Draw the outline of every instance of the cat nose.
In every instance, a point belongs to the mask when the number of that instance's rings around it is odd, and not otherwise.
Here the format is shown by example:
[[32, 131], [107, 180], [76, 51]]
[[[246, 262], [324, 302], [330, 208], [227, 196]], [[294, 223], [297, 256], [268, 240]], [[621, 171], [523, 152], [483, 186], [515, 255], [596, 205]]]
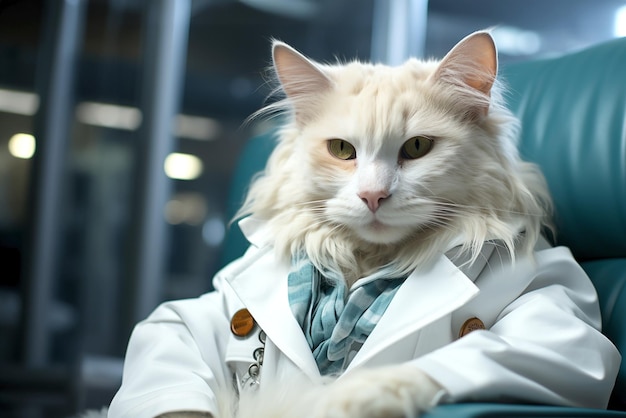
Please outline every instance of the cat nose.
[[374, 213], [377, 211], [380, 205], [381, 201], [389, 197], [390, 193], [385, 190], [379, 190], [377, 191], [367, 191], [359, 192], [358, 196], [368, 207], [371, 212]]

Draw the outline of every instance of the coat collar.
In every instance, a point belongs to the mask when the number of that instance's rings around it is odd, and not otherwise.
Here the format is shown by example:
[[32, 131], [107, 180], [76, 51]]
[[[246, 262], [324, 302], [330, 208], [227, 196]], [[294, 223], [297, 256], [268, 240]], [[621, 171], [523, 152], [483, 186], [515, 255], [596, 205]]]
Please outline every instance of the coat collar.
[[[458, 246], [443, 254], [428, 267], [412, 273], [401, 286], [384, 314], [350, 365], [349, 369], [358, 366], [403, 338], [418, 331], [462, 306], [475, 297], [480, 292], [473, 282], [485, 266], [496, 244], [486, 244], [477, 262], [467, 266], [463, 257], [458, 257]], [[319, 371], [300, 327], [293, 315], [289, 306], [287, 277], [291, 266], [277, 261], [272, 248], [267, 245], [266, 223], [253, 218], [247, 218], [240, 222], [240, 226], [246, 237], [258, 250], [246, 269], [229, 279], [230, 284], [260, 326], [277, 347], [311, 378], [319, 377]]]

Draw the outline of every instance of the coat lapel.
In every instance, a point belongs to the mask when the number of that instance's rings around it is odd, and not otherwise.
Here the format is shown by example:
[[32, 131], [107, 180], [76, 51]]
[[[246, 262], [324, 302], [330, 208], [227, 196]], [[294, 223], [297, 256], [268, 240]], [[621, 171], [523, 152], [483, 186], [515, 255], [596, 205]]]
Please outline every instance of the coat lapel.
[[292, 314], [288, 299], [288, 283], [287, 278], [290, 266], [286, 264], [277, 263], [272, 248], [265, 247], [259, 251], [255, 260], [250, 263], [249, 267], [230, 279], [229, 281], [233, 289], [256, 321], [276, 347], [307, 375], [313, 379], [319, 378], [320, 374], [310, 348], [300, 326]]
[[382, 317], [351, 363], [349, 369], [353, 368], [367, 361], [383, 350], [409, 335], [418, 331], [462, 306], [477, 295], [479, 291], [471, 279], [456, 266], [448, 257], [442, 255], [428, 270], [414, 271], [401, 286]]

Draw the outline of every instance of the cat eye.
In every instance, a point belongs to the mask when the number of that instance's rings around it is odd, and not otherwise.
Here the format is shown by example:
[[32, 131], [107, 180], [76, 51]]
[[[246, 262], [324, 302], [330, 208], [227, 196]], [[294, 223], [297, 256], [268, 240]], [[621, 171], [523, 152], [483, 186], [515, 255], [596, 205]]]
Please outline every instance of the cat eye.
[[341, 139], [329, 139], [328, 142], [328, 149], [331, 154], [336, 157], [342, 160], [351, 160], [356, 158], [356, 151], [353, 145], [346, 141]]
[[417, 159], [422, 157], [428, 153], [432, 149], [433, 143], [432, 139], [425, 136], [417, 136], [411, 138], [405, 142], [402, 146], [400, 151], [400, 155], [402, 159]]

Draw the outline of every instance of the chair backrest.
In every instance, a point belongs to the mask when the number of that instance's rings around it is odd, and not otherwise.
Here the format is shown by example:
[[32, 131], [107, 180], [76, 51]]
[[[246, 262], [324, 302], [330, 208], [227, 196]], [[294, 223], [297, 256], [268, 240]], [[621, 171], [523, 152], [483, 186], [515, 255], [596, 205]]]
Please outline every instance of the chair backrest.
[[[519, 147], [524, 158], [539, 164], [548, 182], [555, 204], [556, 242], [569, 247], [590, 276], [598, 291], [602, 313], [604, 333], [615, 343], [621, 353], [626, 353], [626, 37], [557, 58], [511, 65], [503, 70], [503, 75], [509, 86], [509, 106], [521, 120], [522, 129]], [[623, 361], [612, 398], [612, 407], [626, 410], [626, 362]]]
[[509, 86], [509, 106], [521, 120], [522, 128], [520, 150], [525, 159], [538, 163], [547, 179], [555, 202], [555, 218], [558, 233], [557, 242], [567, 245], [580, 260], [626, 256], [626, 39], [620, 39], [554, 59], [517, 64], [504, 68], [503, 75]]
[[[249, 140], [244, 147], [237, 163], [231, 183], [226, 213], [229, 220], [234, 216], [241, 206], [244, 201], [249, 184], [256, 174], [262, 171], [268, 158], [275, 146], [275, 132], [272, 131], [265, 134], [254, 137]], [[224, 266], [235, 259], [243, 255], [249, 244], [236, 223], [232, 223], [227, 230], [220, 257], [220, 266]]]
[[[508, 104], [520, 119], [522, 128], [519, 146], [522, 157], [539, 164], [547, 179], [555, 204], [556, 242], [570, 247], [598, 288], [603, 318], [604, 333], [617, 345], [621, 352], [626, 352], [626, 37], [557, 58], [516, 64], [505, 67], [501, 72], [509, 87]], [[254, 174], [263, 169], [266, 160], [275, 144], [273, 133], [250, 139], [243, 152], [233, 181], [228, 215], [233, 215], [243, 200], [247, 186]], [[247, 244], [237, 226], [232, 225], [227, 235], [221, 260], [224, 265], [244, 253]], [[618, 378], [613, 401], [621, 409], [626, 409], [626, 361]]]

